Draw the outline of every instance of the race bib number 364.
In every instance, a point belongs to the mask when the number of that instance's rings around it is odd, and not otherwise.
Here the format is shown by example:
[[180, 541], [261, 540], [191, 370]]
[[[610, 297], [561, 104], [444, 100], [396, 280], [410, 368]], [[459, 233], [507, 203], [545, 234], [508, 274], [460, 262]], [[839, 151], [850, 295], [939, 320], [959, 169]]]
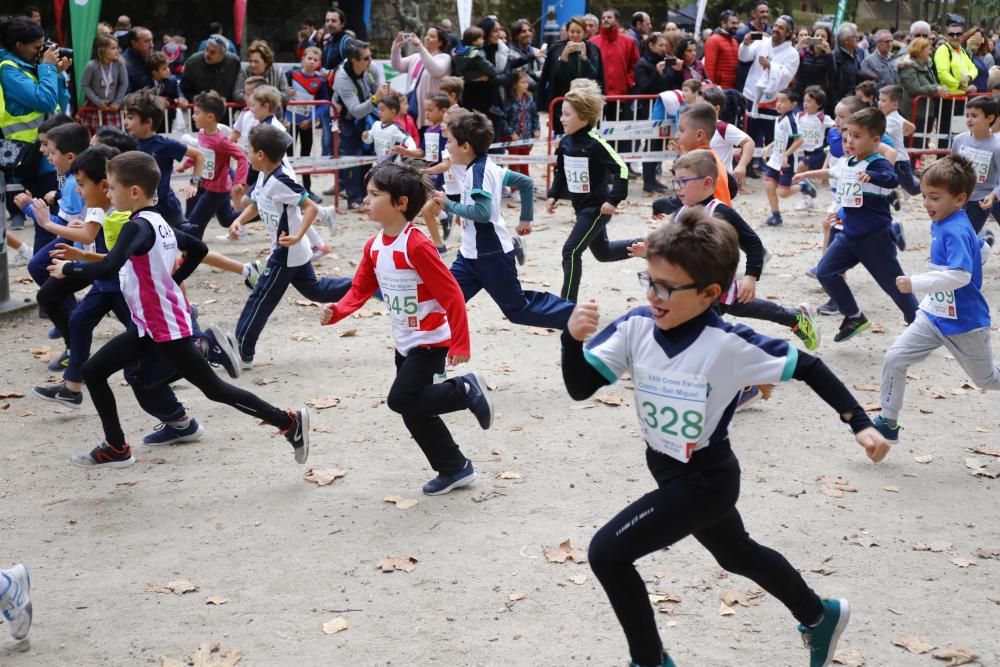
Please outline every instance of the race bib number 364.
[[704, 425], [708, 383], [705, 377], [680, 373], [666, 373], [659, 370], [635, 366], [633, 370], [637, 412], [645, 440], [655, 450], [683, 462], [688, 462], [704, 430]]

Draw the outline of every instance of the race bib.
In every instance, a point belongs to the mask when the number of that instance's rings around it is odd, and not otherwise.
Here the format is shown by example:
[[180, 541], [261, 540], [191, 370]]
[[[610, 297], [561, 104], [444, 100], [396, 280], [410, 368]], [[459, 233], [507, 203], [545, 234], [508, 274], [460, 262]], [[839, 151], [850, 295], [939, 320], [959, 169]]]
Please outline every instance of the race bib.
[[394, 324], [406, 329], [413, 330], [419, 330], [419, 305], [417, 291], [417, 276], [409, 274], [404, 275], [380, 276], [379, 285], [390, 317]]
[[258, 215], [265, 224], [272, 235], [277, 235], [277, 230], [280, 223], [280, 215], [272, 200], [268, 197], [262, 197], [257, 201]]
[[819, 148], [822, 145], [823, 141], [824, 130], [819, 128], [810, 128], [802, 130], [803, 144], [803, 149], [809, 151]]
[[216, 154], [214, 150], [211, 149], [201, 148], [204, 158], [204, 165], [201, 176], [202, 179], [209, 180], [213, 179], [215, 175], [216, 165]]
[[393, 144], [389, 139], [378, 137], [374, 138], [374, 147], [376, 156], [382, 159], [384, 159], [389, 156]]
[[838, 175], [837, 186], [837, 193], [839, 206], [845, 208], [860, 208], [863, 203], [863, 185], [858, 179], [859, 173], [855, 171], [845, 171]]
[[433, 132], [427, 132], [424, 134], [425, 146], [425, 154], [424, 158], [426, 161], [436, 163], [440, 161], [440, 152], [439, 148], [440, 140], [440, 134]]
[[689, 461], [699, 439], [703, 435], [708, 384], [705, 377], [680, 373], [669, 373], [654, 369], [635, 366], [633, 372], [637, 412], [645, 440], [654, 450], [683, 462]]
[[588, 157], [574, 157], [564, 156], [563, 164], [565, 177], [569, 192], [574, 193], [587, 193], [591, 192]]
[[966, 146], [962, 146], [959, 151], [960, 155], [966, 158], [972, 163], [977, 179], [977, 184], [985, 183], [988, 175], [993, 156], [992, 151], [977, 149]]
[[957, 306], [954, 291], [939, 291], [927, 294], [921, 302], [920, 305], [921, 310], [938, 317], [946, 319], [958, 319]]

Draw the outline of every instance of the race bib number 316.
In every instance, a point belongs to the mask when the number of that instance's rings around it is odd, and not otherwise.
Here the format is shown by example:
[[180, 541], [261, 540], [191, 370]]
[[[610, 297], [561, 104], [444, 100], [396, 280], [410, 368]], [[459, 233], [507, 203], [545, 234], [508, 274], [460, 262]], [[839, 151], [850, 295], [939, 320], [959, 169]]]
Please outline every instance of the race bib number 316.
[[666, 373], [656, 369], [650, 369], [637, 366], [633, 368], [637, 411], [644, 437], [650, 447], [679, 461], [687, 462], [703, 434], [708, 382], [703, 376], [678, 373]]

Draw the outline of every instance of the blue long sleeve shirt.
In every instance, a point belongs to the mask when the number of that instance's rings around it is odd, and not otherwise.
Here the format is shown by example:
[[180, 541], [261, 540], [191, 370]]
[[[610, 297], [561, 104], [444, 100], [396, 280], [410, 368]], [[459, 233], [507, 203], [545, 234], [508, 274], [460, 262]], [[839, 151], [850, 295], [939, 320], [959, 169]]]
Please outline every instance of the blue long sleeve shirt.
[[[59, 109], [66, 111], [70, 100], [64, 79], [59, 73], [55, 65], [44, 63], [36, 65], [27, 63], [6, 49], [0, 49], [0, 60], [11, 60], [16, 62], [21, 69], [8, 66], [0, 68], [0, 92], [4, 97], [4, 103], [8, 113], [18, 116], [34, 112], [53, 114]], [[54, 166], [43, 156], [38, 173], [48, 173], [54, 171]], [[33, 72], [39, 78], [37, 82], [22, 70]]]
[[[863, 205], [857, 208], [841, 208], [841, 214], [845, 234], [852, 239], [889, 228], [892, 222], [892, 215], [888, 198], [885, 194], [873, 193], [867, 187], [863, 191]], [[880, 156], [870, 161], [865, 170], [870, 178], [870, 185], [891, 190], [898, 186], [898, 177], [895, 172], [894, 165], [885, 158]], [[849, 158], [854, 164], [855, 158]]]

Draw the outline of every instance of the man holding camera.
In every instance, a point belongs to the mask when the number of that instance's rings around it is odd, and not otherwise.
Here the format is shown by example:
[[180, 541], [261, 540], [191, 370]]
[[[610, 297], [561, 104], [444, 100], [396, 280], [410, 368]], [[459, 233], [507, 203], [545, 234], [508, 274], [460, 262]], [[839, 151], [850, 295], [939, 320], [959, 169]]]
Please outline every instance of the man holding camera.
[[741, 62], [750, 64], [743, 91], [749, 115], [748, 133], [758, 148], [773, 142], [774, 122], [777, 112], [775, 108], [777, 93], [788, 86], [797, 73], [801, 57], [790, 41], [795, 31], [793, 18], [782, 15], [774, 24], [771, 35], [756, 31], [748, 32], [744, 37], [738, 49], [738, 57]]

